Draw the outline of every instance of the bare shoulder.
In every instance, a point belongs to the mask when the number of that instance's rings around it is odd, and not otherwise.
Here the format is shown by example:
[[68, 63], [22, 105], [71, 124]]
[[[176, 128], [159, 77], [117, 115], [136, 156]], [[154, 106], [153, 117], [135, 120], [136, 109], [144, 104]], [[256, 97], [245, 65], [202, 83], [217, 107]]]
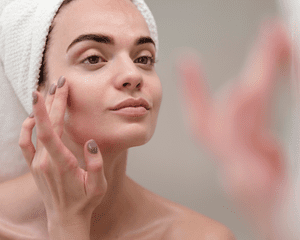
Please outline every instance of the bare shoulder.
[[[172, 240], [186, 240], [184, 239], [193, 240], [207, 240], [211, 239], [216, 240], [235, 240], [233, 233], [224, 225], [204, 215], [194, 211], [186, 207], [164, 198], [134, 183], [134, 190], [140, 194], [143, 204], [143, 208], [140, 212], [142, 216], [141, 219], [145, 219], [145, 211], [147, 208], [147, 215], [152, 220], [149, 225], [148, 221], [146, 225], [153, 226], [153, 223], [159, 223], [159, 226], [156, 226], [156, 233], [158, 233], [155, 237], [155, 239]], [[151, 237], [146, 239], [152, 239]]]
[[[224, 225], [210, 218], [198, 213], [191, 211], [193, 210], [181, 210], [183, 211], [179, 216], [178, 214], [178, 219], [174, 221], [165, 233], [164, 239], [170, 239], [174, 240], [178, 239], [201, 240], [201, 239], [206, 240], [210, 239], [219, 240], [235, 240], [234, 234], [231, 231], [231, 230]], [[180, 215], [183, 217], [179, 220]]]
[[165, 209], [169, 216], [171, 220], [168, 226], [165, 231], [162, 239], [166, 240], [170, 239], [174, 240], [178, 239], [201, 240], [201, 239], [206, 240], [210, 239], [219, 240], [234, 240], [236, 239], [230, 229], [221, 223], [206, 216], [181, 205], [161, 197], [157, 196], [157, 203]]
[[[35, 194], [35, 187], [34, 183], [29, 174], [26, 174], [14, 179], [8, 180], [10, 181], [1, 182], [0, 187], [0, 239], [44, 239], [38, 235], [40, 231], [36, 231], [31, 227], [31, 223], [33, 219], [34, 215], [27, 209], [34, 209], [39, 210], [38, 198], [39, 198], [37, 194]], [[41, 229], [41, 223], [38, 228]]]
[[30, 177], [30, 172], [17, 178], [4, 182], [0, 184], [0, 215], [5, 218], [10, 219], [14, 222], [18, 222], [23, 220], [22, 218], [26, 212], [28, 207], [32, 204], [32, 200], [34, 200], [33, 204], [37, 204], [36, 195], [32, 196], [33, 195], [35, 186], [32, 177]]

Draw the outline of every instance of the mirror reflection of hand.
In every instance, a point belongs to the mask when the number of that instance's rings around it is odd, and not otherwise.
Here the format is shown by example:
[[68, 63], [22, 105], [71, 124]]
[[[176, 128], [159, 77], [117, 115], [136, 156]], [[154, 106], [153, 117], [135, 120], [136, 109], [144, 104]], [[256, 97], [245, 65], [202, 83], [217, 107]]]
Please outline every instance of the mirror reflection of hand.
[[[89, 221], [93, 211], [100, 203], [107, 189], [107, 183], [104, 174], [102, 157], [98, 147], [94, 144], [94, 153], [88, 152], [88, 145], [91, 141], [86, 142], [84, 148], [84, 153], [87, 171], [79, 167], [78, 161], [69, 149], [62, 142], [61, 137], [63, 133], [64, 123], [64, 117], [67, 104], [67, 98], [69, 90], [68, 81], [65, 81], [64, 85], [56, 90], [55, 94], [47, 96], [46, 102], [41, 93], [36, 90], [37, 99], [37, 103], [33, 105], [34, 118], [27, 118], [23, 123], [19, 140], [19, 144], [39, 190], [40, 190], [46, 209], [48, 221], [61, 221], [67, 224], [71, 224], [72, 219], [84, 217]], [[37, 147], [35, 148], [31, 141], [32, 131], [35, 124], [37, 129]]]
[[217, 165], [220, 170], [225, 189], [229, 195], [245, 214], [258, 224], [270, 220], [271, 209], [277, 196], [277, 189], [285, 177], [285, 171], [286, 165], [282, 148], [271, 130], [271, 108], [272, 98], [279, 73], [286, 72], [290, 63], [291, 45], [286, 29], [279, 20], [270, 20], [262, 25], [258, 39], [248, 58], [246, 65], [234, 84], [229, 85], [220, 92], [217, 99], [213, 98], [209, 92], [200, 62], [195, 55], [188, 55], [179, 61], [178, 66], [181, 78], [188, 116], [189, 123], [193, 136], [207, 147], [217, 158]]

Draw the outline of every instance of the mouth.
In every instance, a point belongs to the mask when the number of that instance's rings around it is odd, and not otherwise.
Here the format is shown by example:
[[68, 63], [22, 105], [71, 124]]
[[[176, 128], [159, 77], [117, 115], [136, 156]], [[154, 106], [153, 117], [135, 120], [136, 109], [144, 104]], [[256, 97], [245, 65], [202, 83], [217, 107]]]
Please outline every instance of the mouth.
[[130, 98], [118, 104], [110, 110], [117, 111], [121, 109], [128, 108], [140, 108], [142, 107], [148, 110], [150, 109], [150, 105], [149, 104], [145, 99], [141, 98], [136, 99], [132, 98]]

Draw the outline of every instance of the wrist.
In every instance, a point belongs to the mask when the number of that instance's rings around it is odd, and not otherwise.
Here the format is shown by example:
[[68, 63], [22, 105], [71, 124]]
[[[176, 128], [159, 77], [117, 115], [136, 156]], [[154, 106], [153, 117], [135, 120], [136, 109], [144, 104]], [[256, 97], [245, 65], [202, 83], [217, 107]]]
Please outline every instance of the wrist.
[[86, 240], [90, 239], [90, 228], [91, 218], [84, 217], [80, 217], [76, 216], [76, 217], [63, 218], [57, 219], [52, 219], [48, 221], [48, 231], [50, 239], [51, 240], [70, 240], [68, 239], [77, 240]]

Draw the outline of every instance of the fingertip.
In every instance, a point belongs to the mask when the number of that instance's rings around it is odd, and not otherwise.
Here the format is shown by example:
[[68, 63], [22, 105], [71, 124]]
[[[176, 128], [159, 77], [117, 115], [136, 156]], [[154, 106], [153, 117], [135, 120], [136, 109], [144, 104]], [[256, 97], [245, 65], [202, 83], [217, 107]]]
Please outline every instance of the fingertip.
[[69, 90], [69, 84], [67, 79], [65, 78], [67, 77], [61, 76], [58, 81], [57, 84], [57, 91], [64, 94], [67, 94]]
[[34, 109], [37, 107], [35, 106], [39, 106], [42, 102], [45, 102], [43, 95], [38, 91], [33, 91], [32, 94], [32, 108], [34, 113]]
[[201, 60], [200, 62], [201, 56], [201, 54], [197, 51], [199, 50], [189, 47], [183, 47], [185, 48], [180, 48], [175, 51], [173, 55], [174, 55], [175, 62], [175, 66], [177, 70], [180, 75], [187, 69], [193, 66], [197, 66], [201, 65]]
[[61, 76], [58, 81], [57, 84], [57, 88], [61, 88], [65, 85], [66, 81], [66, 78], [63, 76]]
[[23, 155], [25, 158], [29, 166], [31, 166], [30, 165], [35, 153], [35, 148], [31, 141], [32, 131], [35, 125], [35, 121], [34, 118], [26, 118], [22, 125], [21, 132], [20, 131], [19, 141], [18, 143], [20, 148], [21, 148]]
[[36, 123], [35, 116], [34, 117], [34, 112], [33, 112], [27, 117], [26, 121], [28, 122], [28, 125], [29, 123], [31, 127], [34, 128], [34, 127]]
[[32, 94], [32, 112], [29, 117], [29, 118], [33, 119], [33, 118], [37, 120], [38, 118], [38, 113], [37, 108], [38, 108], [40, 103], [40, 99], [41, 99], [38, 91], [33, 91]]
[[92, 139], [88, 141], [86, 147], [89, 153], [95, 155], [99, 152], [98, 146], [97, 146], [96, 142]]
[[[242, 71], [242, 78], [244, 78], [245, 87], [245, 91], [250, 92], [253, 90], [257, 91], [259, 88], [261, 92], [273, 89], [273, 85], [275, 84], [277, 80], [278, 68], [288, 66], [290, 62], [291, 48], [291, 40], [288, 33], [288, 30], [282, 20], [278, 18], [268, 18], [263, 21], [261, 25], [259, 34], [254, 43], [251, 50], [248, 55], [247, 59]], [[249, 88], [250, 85], [253, 88]], [[286, 68], [282, 68], [283, 70]]]
[[34, 118], [27, 117], [23, 122], [22, 124], [22, 128], [24, 128], [28, 130], [32, 130], [35, 124], [35, 122]]
[[33, 91], [32, 94], [32, 104], [35, 105], [37, 104], [38, 100], [38, 96], [37, 91]]
[[181, 76], [185, 76], [188, 73], [192, 71], [196, 71], [199, 72], [200, 70], [200, 65], [201, 65], [199, 57], [194, 54], [193, 54], [187, 53], [189, 54], [184, 55], [179, 59], [178, 60], [177, 65], [180, 72]]
[[288, 50], [291, 44], [290, 38], [288, 33], [288, 29], [286, 25], [281, 19], [277, 18], [267, 18], [261, 25], [260, 32], [259, 37], [260, 35], [258, 42], [260, 42], [262, 48], [266, 47], [275, 49], [271, 51], [282, 51], [286, 52], [290, 51]]
[[105, 177], [104, 166], [102, 156], [97, 144], [94, 139], [91, 139], [85, 143], [85, 151], [86, 170], [87, 174], [86, 181], [86, 194], [92, 197], [100, 197], [102, 198], [105, 194], [107, 190], [107, 182]]

